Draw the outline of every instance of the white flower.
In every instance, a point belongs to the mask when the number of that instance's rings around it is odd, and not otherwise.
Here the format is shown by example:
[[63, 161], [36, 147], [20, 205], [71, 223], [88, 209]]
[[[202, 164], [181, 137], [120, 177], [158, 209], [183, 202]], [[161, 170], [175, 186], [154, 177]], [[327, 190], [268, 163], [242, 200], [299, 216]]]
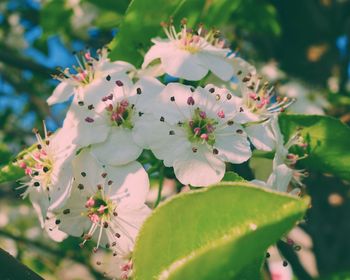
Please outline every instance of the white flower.
[[234, 122], [233, 119], [236, 113], [235, 108], [226, 104], [226, 98], [219, 98], [215, 93], [218, 89], [214, 87], [210, 88], [197, 88], [196, 90], [191, 87], [175, 83], [170, 83], [163, 90], [160, 86], [157, 93], [153, 91], [154, 96], [145, 94], [141, 103], [145, 108], [145, 112], [152, 113], [153, 117], [145, 114], [135, 126], [137, 139], [140, 144], [150, 148], [157, 158], [164, 160], [164, 166], [173, 166], [175, 174], [181, 183], [196, 186], [206, 186], [219, 182], [225, 173], [225, 162], [241, 163], [249, 159], [251, 155], [250, 145], [242, 126]]
[[124, 79], [127, 77], [126, 72], [134, 70], [134, 66], [128, 63], [121, 61], [112, 62], [107, 58], [108, 52], [106, 48], [103, 48], [99, 53], [98, 59], [93, 58], [90, 54], [90, 52], [82, 53], [75, 56], [78, 62], [78, 66], [73, 66], [74, 72], [72, 73], [69, 68], [62, 70], [60, 74], [53, 77], [60, 81], [60, 84], [56, 87], [54, 91], [47, 101], [49, 105], [66, 101], [73, 95], [77, 96], [79, 101], [85, 101], [85, 91], [91, 88], [91, 86], [95, 87], [99, 87], [101, 91], [106, 91], [110, 90], [111, 83], [107, 81], [114, 80]]
[[80, 105], [72, 104], [70, 112], [70, 116], [73, 120], [73, 143], [75, 143], [80, 147], [91, 146], [92, 153], [102, 162], [113, 165], [122, 165], [137, 159], [142, 152], [142, 148], [134, 142], [134, 127], [143, 112], [138, 109], [139, 99], [145, 89], [143, 86], [143, 80], [133, 86], [131, 80], [127, 78], [123, 80], [109, 81], [114, 85], [112, 91], [99, 91], [98, 88], [91, 87], [85, 91], [85, 100], [89, 100], [89, 103], [81, 101], [77, 102]]
[[172, 23], [168, 25], [164, 24], [164, 31], [169, 39], [164, 39], [156, 38], [152, 40], [154, 44], [145, 55], [142, 68], [149, 66], [154, 60], [159, 59], [164, 72], [178, 78], [182, 78], [188, 80], [200, 80], [206, 76], [209, 70], [221, 79], [227, 81], [233, 76], [233, 68], [227, 57], [230, 52], [230, 48], [224, 48], [224, 41], [218, 38], [217, 32], [213, 31], [206, 32], [201, 25], [197, 31], [187, 29], [184, 21], [180, 32], [176, 31]]
[[323, 97], [321, 92], [318, 92], [307, 87], [298, 81], [294, 80], [287, 83], [279, 87], [279, 91], [284, 95], [290, 98], [296, 99], [296, 102], [290, 107], [290, 111], [295, 113], [308, 114], [323, 115], [325, 114], [324, 109], [330, 106], [325, 98]]
[[[289, 152], [290, 147], [297, 145], [306, 148], [304, 141], [299, 132], [292, 136], [286, 144], [284, 144], [284, 139], [279, 127], [278, 121], [278, 117], [274, 116], [271, 122], [272, 130], [275, 136], [276, 142], [276, 147], [275, 156], [273, 160], [273, 170], [266, 183], [262, 181], [257, 180], [253, 180], [253, 182], [264, 187], [266, 187], [282, 192], [289, 192], [293, 194], [298, 194], [300, 191], [299, 187], [304, 185], [301, 181], [306, 175], [305, 170], [299, 170], [295, 169], [295, 165], [297, 161], [306, 157], [307, 155], [300, 157], [298, 155], [290, 153]], [[298, 187], [289, 191], [290, 183]]]
[[135, 238], [141, 225], [150, 212], [150, 209], [144, 204], [149, 188], [149, 183], [147, 174], [139, 163], [135, 162], [125, 165], [119, 167], [105, 166], [98, 162], [88, 151], [84, 150], [79, 154], [74, 162], [74, 182], [71, 195], [61, 212], [58, 214], [56, 222], [59, 226], [59, 229], [73, 236], [83, 237], [82, 247], [89, 239], [94, 239], [97, 243], [95, 250], [100, 246], [104, 246], [113, 250], [114, 254], [123, 256], [127, 254], [132, 250]]
[[[275, 147], [274, 137], [270, 128], [269, 121], [268, 117], [263, 117], [256, 113], [248, 107], [245, 101], [244, 96], [243, 98], [233, 95], [230, 91], [225, 88], [217, 88], [215, 92], [215, 97], [226, 101], [222, 104], [228, 110], [236, 113], [233, 118], [233, 121], [241, 125], [250, 140], [255, 147], [260, 150], [270, 151]], [[214, 88], [214, 85], [207, 85], [206, 87], [207, 89]]]
[[34, 130], [38, 143], [32, 150], [27, 153], [23, 159], [19, 161], [19, 166], [24, 169], [29, 180], [23, 180], [21, 188], [27, 188], [22, 197], [30, 196], [29, 197], [38, 215], [42, 226], [43, 226], [47, 211], [51, 211], [61, 206], [69, 196], [73, 177], [71, 170], [71, 163], [75, 150], [75, 146], [71, 145], [67, 136], [69, 132], [63, 128], [53, 135], [49, 135], [44, 124], [45, 138], [41, 137], [37, 130]]
[[[283, 111], [296, 101], [287, 97], [281, 98], [275, 95], [274, 88], [268, 84], [268, 82], [262, 80], [262, 78], [256, 74], [253, 74], [249, 72], [247, 75], [239, 74], [240, 81], [237, 86], [237, 88], [234, 92], [238, 95], [242, 95], [240, 110], [244, 113], [239, 116], [239, 122], [245, 122], [248, 124], [246, 128], [252, 142], [257, 149], [271, 151], [274, 147], [274, 137], [270, 129], [269, 121], [271, 117]], [[260, 125], [253, 125], [255, 124], [262, 124]]]

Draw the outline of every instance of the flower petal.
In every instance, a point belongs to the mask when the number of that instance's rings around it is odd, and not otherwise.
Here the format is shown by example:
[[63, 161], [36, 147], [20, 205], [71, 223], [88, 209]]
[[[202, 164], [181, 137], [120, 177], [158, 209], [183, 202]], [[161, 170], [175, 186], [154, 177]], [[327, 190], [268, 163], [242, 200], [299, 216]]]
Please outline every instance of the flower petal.
[[277, 166], [269, 177], [267, 183], [267, 185], [271, 187], [271, 188], [281, 192], [287, 192], [288, 187], [293, 175], [293, 170], [288, 167], [287, 165], [283, 164]]
[[171, 76], [181, 78], [192, 81], [197, 81], [202, 79], [208, 72], [208, 68], [201, 64], [200, 57], [195, 53], [193, 54], [187, 51], [176, 48], [172, 48], [174, 49], [168, 51], [167, 55], [161, 56], [161, 61], [165, 72]]
[[199, 52], [198, 55], [200, 62], [200, 64], [204, 66], [211, 71], [223, 81], [227, 81], [231, 79], [234, 73], [233, 68], [229, 60], [224, 57], [216, 55], [215, 53], [205, 52]]
[[116, 165], [122, 165], [130, 162], [137, 159], [143, 150], [135, 143], [133, 139], [131, 130], [120, 127], [114, 127], [116, 128], [111, 128], [111, 132], [106, 141], [102, 143], [96, 144], [91, 147], [91, 151], [94, 156], [99, 160], [107, 164]]
[[190, 149], [187, 153], [175, 160], [174, 165], [174, 170], [175, 174], [179, 181], [183, 184], [189, 184], [193, 186], [208, 186], [212, 184], [218, 183], [223, 177], [225, 172], [225, 163], [216, 157], [204, 146], [200, 145], [195, 153]]
[[250, 148], [250, 144], [245, 133], [244, 133], [242, 128], [238, 125], [233, 125], [227, 127], [223, 129], [218, 130], [215, 134], [215, 142], [214, 146], [218, 151], [218, 157], [223, 160], [227, 162], [236, 163], [241, 163], [247, 161], [251, 157], [252, 153]]
[[269, 127], [269, 124], [265, 123], [260, 124], [252, 125], [246, 127], [245, 130], [250, 140], [255, 147], [259, 150], [268, 151], [272, 151], [275, 147], [275, 139]]
[[50, 106], [54, 104], [64, 102], [68, 100], [73, 94], [74, 90], [74, 86], [70, 83], [66, 81], [63, 81], [55, 88], [52, 94], [47, 100], [48, 105], [50, 105]]

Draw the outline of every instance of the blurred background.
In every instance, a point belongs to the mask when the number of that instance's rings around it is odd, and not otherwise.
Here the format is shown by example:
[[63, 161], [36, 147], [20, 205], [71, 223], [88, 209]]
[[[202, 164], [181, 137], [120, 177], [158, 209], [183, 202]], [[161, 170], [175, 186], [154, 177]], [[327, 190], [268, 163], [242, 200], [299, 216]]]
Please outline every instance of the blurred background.
[[[69, 104], [59, 104], [49, 108], [45, 101], [57, 84], [51, 77], [57, 66], [64, 68], [76, 63], [73, 52], [83, 50], [87, 47], [94, 51], [109, 43], [114, 36], [118, 36], [118, 27], [129, 4], [129, 0], [56, 0], [52, 1], [36, 0], [0, 0], [0, 166], [6, 164], [18, 151], [34, 142], [32, 127], [42, 127], [42, 120], [52, 132], [61, 125]], [[218, 27], [241, 56], [257, 66], [261, 73], [275, 84], [277, 90], [280, 94], [299, 98], [290, 110], [297, 113], [318, 114], [328, 114], [340, 119], [345, 123], [350, 124], [350, 0], [230, 0], [230, 18]], [[350, 259], [350, 184], [334, 177], [330, 174], [312, 174], [306, 181], [306, 191], [312, 198], [312, 207], [309, 211], [305, 223], [291, 233], [292, 238], [299, 246], [291, 246], [289, 241], [281, 241], [276, 248], [271, 249], [270, 268], [273, 280], [296, 279], [349, 279]], [[69, 238], [60, 243], [53, 242], [40, 228], [35, 214], [28, 201], [21, 201], [16, 182], [0, 184], [0, 246], [46, 279], [103, 279], [100, 269], [84, 250], [77, 250], [77, 240]], [[164, 188], [164, 196], [172, 193], [170, 180], [168, 188]], [[286, 268], [281, 263], [286, 259], [290, 265]], [[262, 162], [250, 163], [252, 169]]]

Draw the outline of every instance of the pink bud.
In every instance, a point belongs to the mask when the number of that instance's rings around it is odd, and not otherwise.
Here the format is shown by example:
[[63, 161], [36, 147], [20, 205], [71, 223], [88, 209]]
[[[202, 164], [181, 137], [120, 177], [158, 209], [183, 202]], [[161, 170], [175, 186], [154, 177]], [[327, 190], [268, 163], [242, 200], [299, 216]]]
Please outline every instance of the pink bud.
[[42, 153], [38, 152], [34, 154], [34, 158], [39, 160], [41, 156], [41, 154]]
[[219, 118], [225, 118], [225, 114], [223, 110], [222, 110], [217, 113], [217, 114]]
[[108, 207], [102, 205], [98, 208], [97, 212], [98, 210], [99, 214], [103, 214], [105, 209]]
[[200, 138], [206, 141], [208, 140], [208, 135], [204, 133], [202, 134], [201, 134]]
[[195, 129], [193, 130], [196, 136], [197, 135], [201, 132], [201, 129], [198, 127], [195, 127], [197, 128], [193, 128]]
[[87, 60], [91, 60], [91, 56], [89, 52], [86, 52], [88, 53], [84, 53], [86, 54], [84, 55]]
[[22, 162], [19, 162], [19, 167], [23, 169], [26, 169], [27, 166], [25, 162], [24, 161], [20, 161]]
[[100, 219], [98, 215], [96, 214], [90, 214], [89, 217], [91, 221], [91, 222], [96, 223], [98, 223], [99, 219]]
[[213, 125], [209, 124], [207, 124], [206, 129], [207, 127], [207, 132], [210, 133], [212, 133], [215, 129]]
[[130, 103], [126, 100], [122, 100], [120, 104], [122, 107], [127, 107], [129, 104]]
[[27, 175], [31, 175], [32, 173], [32, 169], [28, 167], [26, 168], [25, 169], [25, 174]]
[[199, 116], [203, 119], [207, 118], [206, 117], [206, 113], [204, 111], [200, 111], [199, 114]]
[[257, 96], [257, 94], [253, 92], [251, 92], [250, 94], [249, 92], [249, 96], [248, 94], [249, 98], [250, 98], [254, 100], [256, 100]]
[[90, 208], [94, 206], [95, 202], [95, 201], [91, 196], [87, 201], [85, 205], [86, 208]]

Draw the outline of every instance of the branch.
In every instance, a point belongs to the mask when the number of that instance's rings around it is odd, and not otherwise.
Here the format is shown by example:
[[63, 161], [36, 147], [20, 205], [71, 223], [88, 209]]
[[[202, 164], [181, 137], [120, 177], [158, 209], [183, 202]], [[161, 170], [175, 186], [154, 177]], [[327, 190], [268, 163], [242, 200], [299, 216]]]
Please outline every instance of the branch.
[[50, 78], [50, 74], [52, 73], [52, 70], [35, 62], [32, 60], [19, 55], [9, 48], [2, 44], [0, 44], [0, 61], [5, 62], [3, 63], [8, 64], [20, 70], [21, 70], [25, 69], [30, 70], [43, 77], [47, 79]]
[[[78, 255], [73, 252], [67, 252], [63, 250], [55, 249], [35, 240], [29, 240], [20, 236], [14, 235], [10, 232], [1, 230], [0, 233], [0, 237], [1, 235], [14, 240], [14, 241], [21, 242], [27, 245], [33, 246], [42, 251], [61, 258], [68, 258], [78, 263], [85, 265], [89, 270], [92, 275], [94, 275], [96, 279], [104, 279], [104, 275], [97, 271], [87, 262], [85, 262], [85, 260], [83, 256]], [[26, 279], [24, 278], [17, 278], [20, 279]], [[0, 274], [1, 276], [1, 271], [0, 270]]]

